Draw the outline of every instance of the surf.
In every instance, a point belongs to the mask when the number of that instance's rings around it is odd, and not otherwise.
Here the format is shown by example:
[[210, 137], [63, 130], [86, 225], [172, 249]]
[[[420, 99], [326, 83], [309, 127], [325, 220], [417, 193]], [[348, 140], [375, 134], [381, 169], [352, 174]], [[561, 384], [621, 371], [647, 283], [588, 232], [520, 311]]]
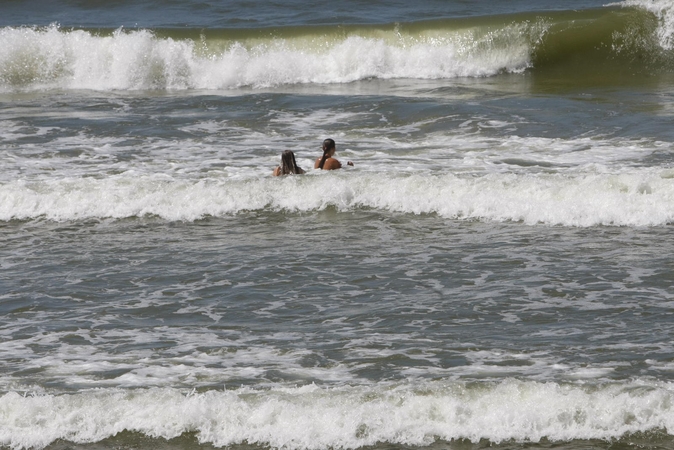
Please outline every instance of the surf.
[[3, 27], [0, 33], [0, 92], [88, 89], [93, 90], [221, 90], [256, 89], [295, 84], [342, 84], [371, 79], [444, 79], [492, 77], [505, 73], [531, 73], [535, 75], [567, 78], [579, 73], [608, 75], [616, 73], [649, 75], [674, 72], [672, 48], [671, 4], [656, 10], [647, 3], [633, 1], [600, 9], [576, 11], [532, 12], [494, 16], [374, 25], [291, 26], [274, 28], [228, 29], [64, 29], [55, 24], [47, 27]]
[[112, 218], [116, 219], [156, 217], [169, 221], [196, 221], [211, 217], [225, 217], [256, 212], [289, 214], [319, 212], [330, 208], [345, 212], [367, 209], [384, 213], [429, 214], [465, 221], [519, 222], [530, 225], [583, 227], [596, 226], [663, 226], [673, 222], [674, 172], [667, 170], [642, 169], [623, 173], [538, 173], [494, 173], [478, 177], [458, 174], [372, 173], [312, 174], [281, 179], [256, 175], [190, 180], [178, 179], [165, 175], [124, 174], [103, 178], [54, 178], [29, 182], [21, 180], [0, 184], [0, 221], [33, 220], [71, 221]]
[[436, 442], [469, 441], [475, 443], [485, 440], [493, 444], [512, 442], [570, 441], [580, 439], [614, 440], [637, 433], [658, 432], [666, 435], [673, 426], [671, 385], [667, 383], [637, 381], [594, 385], [547, 383], [528, 381], [507, 380], [497, 383], [432, 382], [423, 385], [399, 384], [364, 386], [324, 387], [309, 385], [300, 387], [261, 389], [243, 387], [233, 390], [187, 391], [171, 388], [124, 390], [107, 388], [60, 395], [46, 393], [29, 395], [9, 392], [2, 395], [0, 423], [0, 444], [15, 450], [43, 448], [58, 439], [78, 443], [98, 442], [124, 432], [134, 432], [156, 438], [171, 439], [193, 433], [200, 442], [222, 447], [243, 444], [298, 450], [335, 448], [354, 449], [385, 443], [400, 445], [428, 446]]

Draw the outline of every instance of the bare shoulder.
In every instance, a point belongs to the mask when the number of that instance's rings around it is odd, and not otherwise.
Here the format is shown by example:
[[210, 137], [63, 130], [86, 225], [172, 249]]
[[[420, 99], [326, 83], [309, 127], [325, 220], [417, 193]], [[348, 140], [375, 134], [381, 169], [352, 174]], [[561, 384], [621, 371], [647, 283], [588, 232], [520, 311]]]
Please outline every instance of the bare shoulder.
[[279, 176], [281, 172], [281, 169], [278, 165], [274, 170], [272, 174], [274, 176]]
[[334, 158], [330, 158], [325, 161], [325, 163], [323, 169], [326, 170], [331, 170], [340, 169], [342, 166], [340, 162], [336, 159]]
[[314, 165], [314, 169], [317, 169], [320, 163], [321, 158], [317, 158]]

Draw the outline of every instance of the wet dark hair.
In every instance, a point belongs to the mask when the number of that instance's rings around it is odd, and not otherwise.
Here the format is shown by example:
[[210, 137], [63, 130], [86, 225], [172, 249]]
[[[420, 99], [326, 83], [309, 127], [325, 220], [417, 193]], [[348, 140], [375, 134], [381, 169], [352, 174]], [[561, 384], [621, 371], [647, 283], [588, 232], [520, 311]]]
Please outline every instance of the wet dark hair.
[[281, 156], [281, 175], [292, 174], [300, 174], [302, 173], [301, 169], [297, 166], [294, 154], [291, 150], [285, 150]]
[[332, 139], [328, 138], [323, 141], [323, 145], [322, 146], [323, 152], [324, 152], [320, 162], [319, 161], [318, 169], [323, 169], [325, 162], [328, 158], [328, 155], [329, 151], [335, 148], [335, 141]]

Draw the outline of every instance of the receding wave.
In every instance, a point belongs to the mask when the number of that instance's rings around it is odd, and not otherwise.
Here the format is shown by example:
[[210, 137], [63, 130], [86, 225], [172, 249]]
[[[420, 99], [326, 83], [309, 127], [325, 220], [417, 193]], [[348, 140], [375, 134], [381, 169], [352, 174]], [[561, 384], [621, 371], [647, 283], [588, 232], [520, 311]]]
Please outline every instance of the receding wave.
[[504, 73], [557, 71], [569, 77], [580, 69], [608, 74], [616, 70], [628, 73], [673, 72], [671, 4], [655, 5], [645, 0], [631, 0], [621, 5], [594, 10], [520, 14], [385, 25], [356, 26], [294, 27], [273, 29], [199, 30], [104, 30], [62, 29], [56, 25], [48, 27], [7, 27], [0, 29], [0, 92], [52, 89], [131, 90], [237, 89], [312, 83], [344, 83], [375, 78], [449, 79], [459, 77], [485, 77]]
[[658, 226], [674, 222], [674, 171], [644, 169], [622, 174], [581, 173], [573, 174], [493, 174], [476, 177], [450, 174], [325, 173], [279, 179], [268, 176], [260, 177], [196, 180], [180, 180], [165, 176], [148, 176], [121, 175], [104, 178], [70, 178], [28, 182], [20, 180], [0, 184], [0, 217], [1, 221], [44, 219], [59, 221], [105, 218], [158, 217], [171, 221], [193, 221], [208, 217], [222, 217], [254, 211], [289, 212], [308, 212], [334, 208], [345, 212], [363, 208], [412, 214], [433, 214], [461, 220], [512, 221], [525, 223], [570, 226]]
[[171, 388], [139, 390], [103, 389], [64, 395], [22, 395], [11, 392], [1, 396], [0, 444], [16, 449], [42, 448], [58, 439], [79, 443], [97, 442], [125, 431], [141, 433], [152, 437], [169, 439], [193, 432], [200, 442], [223, 446], [243, 443], [296, 450], [337, 448], [352, 449], [383, 443], [411, 445], [428, 445], [438, 441], [467, 440], [474, 442], [485, 440], [493, 443], [508, 442], [567, 441], [577, 439], [616, 439], [628, 434], [674, 429], [671, 384], [638, 382], [592, 386], [517, 381], [511, 380], [496, 384], [436, 383], [416, 387], [408, 385], [388, 386], [324, 388], [313, 386], [259, 390], [248, 388], [233, 390], [186, 393]]

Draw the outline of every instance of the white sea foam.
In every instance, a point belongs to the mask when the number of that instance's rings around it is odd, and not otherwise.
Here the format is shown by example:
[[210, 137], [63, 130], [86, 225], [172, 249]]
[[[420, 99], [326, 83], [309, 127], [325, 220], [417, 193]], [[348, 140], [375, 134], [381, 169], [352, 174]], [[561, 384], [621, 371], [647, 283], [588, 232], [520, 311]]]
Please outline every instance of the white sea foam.
[[[134, 90], [160, 89], [177, 90], [193, 89], [224, 90], [244, 87], [263, 88], [292, 84], [320, 84], [343, 83], [374, 78], [383, 79], [411, 78], [416, 79], [443, 79], [492, 76], [503, 72], [518, 73], [532, 66], [531, 53], [546, 33], [550, 25], [541, 21], [510, 23], [497, 26], [418, 31], [363, 29], [338, 35], [316, 34], [302, 37], [280, 36], [263, 39], [192, 39], [161, 37], [148, 30], [118, 30], [108, 36], [82, 30], [64, 30], [55, 25], [48, 27], [6, 27], [0, 29], [0, 92], [27, 91], [47, 89]], [[674, 17], [671, 0], [625, 0], [621, 5], [643, 8], [655, 13], [660, 22], [657, 33], [661, 46], [668, 51], [674, 47]]]
[[415, 78], [428, 79], [487, 76], [503, 71], [517, 72], [526, 68], [529, 63], [531, 32], [540, 33], [535, 26], [514, 24], [497, 31], [468, 30], [448, 32], [443, 35], [402, 37], [391, 32], [385, 37], [350, 35], [338, 40], [320, 35], [310, 39], [273, 38], [263, 43], [231, 42], [222, 49], [208, 49], [208, 43], [157, 37], [148, 30], [130, 31], [118, 30], [109, 36], [100, 36], [83, 30], [63, 30], [55, 26], [44, 28], [0, 28], [0, 91], [47, 89], [53, 88], [107, 90], [164, 89], [229, 89], [243, 86], [264, 87], [303, 83], [342, 83], [371, 78]]
[[414, 214], [437, 214], [450, 218], [495, 221], [521, 221], [528, 224], [539, 224], [575, 226], [611, 225], [648, 226], [663, 225], [674, 221], [674, 181], [667, 171], [652, 169], [633, 170], [625, 173], [522, 174], [496, 173], [479, 176], [461, 176], [452, 174], [408, 173], [399, 174], [346, 171], [338, 174], [313, 172], [303, 177], [274, 178], [270, 177], [216, 178], [201, 180], [181, 180], [164, 175], [160, 176], [125, 174], [103, 178], [59, 178], [29, 182], [18, 180], [0, 184], [0, 220], [45, 218], [58, 221], [98, 218], [124, 218], [151, 215], [169, 220], [191, 221], [210, 216], [223, 216], [255, 210], [299, 212], [316, 211], [331, 207], [346, 211], [363, 208]]
[[554, 441], [577, 439], [605, 439], [618, 438], [626, 434], [656, 429], [671, 430], [674, 426], [672, 384], [635, 382], [591, 386], [506, 380], [497, 384], [429, 383], [422, 385], [322, 388], [313, 385], [297, 388], [261, 390], [242, 388], [235, 390], [188, 393], [168, 388], [141, 390], [102, 389], [64, 395], [7, 393], [0, 398], [0, 443], [14, 449], [41, 448], [58, 439], [80, 443], [95, 442], [126, 430], [169, 439], [187, 432], [195, 433], [200, 442], [223, 446], [244, 443], [291, 449], [357, 448], [383, 442], [408, 445], [426, 445], [438, 440], [467, 439], [475, 443], [484, 438], [496, 443], [506, 441], [537, 442], [544, 438]]
[[642, 8], [655, 14], [659, 21], [659, 25], [657, 30], [657, 34], [661, 47], [666, 50], [670, 50], [674, 49], [674, 1], [670, 0], [625, 0], [617, 4], [630, 7]]

